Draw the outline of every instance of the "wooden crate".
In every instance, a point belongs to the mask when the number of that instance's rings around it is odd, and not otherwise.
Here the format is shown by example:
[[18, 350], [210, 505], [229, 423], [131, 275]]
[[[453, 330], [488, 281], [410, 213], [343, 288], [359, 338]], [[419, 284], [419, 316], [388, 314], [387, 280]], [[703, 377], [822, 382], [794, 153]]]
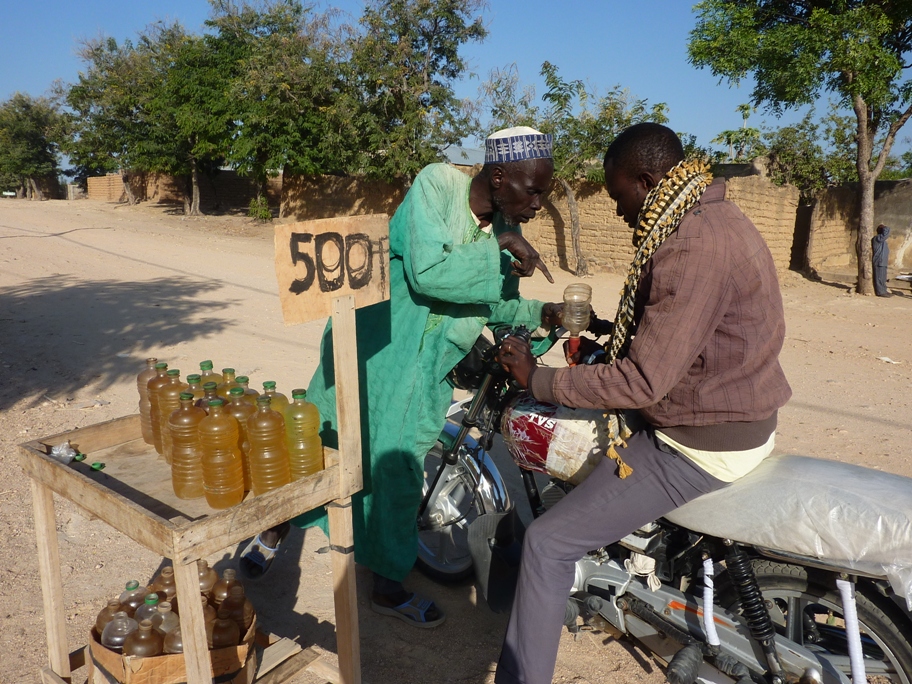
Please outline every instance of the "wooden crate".
[[[142, 438], [139, 415], [132, 415], [21, 444], [18, 451], [20, 465], [31, 481], [50, 666], [41, 673], [46, 681], [70, 677], [70, 661], [66, 641], [66, 627], [52, 492], [65, 498], [147, 548], [173, 561], [178, 601], [185, 608], [180, 615], [185, 648], [186, 681], [195, 684], [213, 681], [199, 596], [196, 561], [233, 545], [266, 529], [327, 503], [329, 508], [340, 662], [348, 668], [335, 681], [359, 683], [357, 614], [352, 549], [350, 495], [361, 487], [360, 459], [340, 459], [337, 451], [325, 449], [325, 470], [256, 497], [249, 495], [241, 504], [224, 510], [211, 509], [203, 499], [180, 500], [172, 492], [169, 467]], [[52, 447], [66, 441], [88, 456], [86, 461], [64, 464], [48, 456]], [[91, 470], [91, 462], [105, 463], [104, 470]]]
[[[95, 632], [91, 629], [89, 643], [89, 656], [92, 667], [96, 670], [94, 678], [98, 684], [116, 682], [123, 684], [182, 684], [187, 681], [187, 673], [183, 655], [164, 655], [152, 657], [125, 656], [107, 648], [100, 643]], [[255, 620], [244, 639], [238, 646], [208, 651], [213, 677], [231, 684], [250, 684], [253, 680], [252, 674], [255, 670], [256, 661], [253, 643], [256, 632]]]

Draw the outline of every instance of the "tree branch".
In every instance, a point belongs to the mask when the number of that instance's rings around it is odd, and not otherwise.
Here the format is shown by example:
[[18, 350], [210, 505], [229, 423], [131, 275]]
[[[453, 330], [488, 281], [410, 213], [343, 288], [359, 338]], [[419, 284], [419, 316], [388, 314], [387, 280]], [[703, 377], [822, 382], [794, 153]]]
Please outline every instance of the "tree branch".
[[880, 175], [886, 163], [888, 156], [896, 135], [901, 128], [912, 116], [912, 105], [910, 105], [890, 126], [886, 135], [884, 143], [873, 172], [876, 179]]

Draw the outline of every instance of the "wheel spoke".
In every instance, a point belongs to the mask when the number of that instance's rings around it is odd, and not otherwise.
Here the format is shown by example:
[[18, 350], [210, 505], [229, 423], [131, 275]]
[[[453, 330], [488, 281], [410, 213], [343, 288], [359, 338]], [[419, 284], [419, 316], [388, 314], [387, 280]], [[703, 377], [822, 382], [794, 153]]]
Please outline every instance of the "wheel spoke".
[[802, 645], [804, 644], [804, 609], [809, 603], [801, 597], [791, 596], [787, 598], [786, 628], [786, 632], [785, 636], [792, 641]]

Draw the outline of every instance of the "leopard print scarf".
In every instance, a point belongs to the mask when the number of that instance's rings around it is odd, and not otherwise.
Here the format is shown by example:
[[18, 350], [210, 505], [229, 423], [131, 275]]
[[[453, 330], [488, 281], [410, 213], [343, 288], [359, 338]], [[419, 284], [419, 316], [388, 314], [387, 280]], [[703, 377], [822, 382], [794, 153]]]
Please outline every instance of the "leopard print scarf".
[[[671, 169], [647, 195], [639, 215], [634, 235], [634, 245], [637, 250], [629, 268], [621, 295], [611, 337], [604, 347], [607, 355], [605, 362], [612, 365], [618, 357], [625, 355], [631, 338], [636, 293], [643, 268], [668, 236], [675, 231], [683, 217], [699, 200], [712, 179], [708, 164], [699, 160], [683, 161]], [[616, 450], [617, 446], [626, 447], [626, 441], [632, 434], [622, 411], [614, 410], [607, 413], [609, 446], [607, 455], [618, 463], [618, 475], [622, 480], [633, 472], [632, 468], [623, 461]]]

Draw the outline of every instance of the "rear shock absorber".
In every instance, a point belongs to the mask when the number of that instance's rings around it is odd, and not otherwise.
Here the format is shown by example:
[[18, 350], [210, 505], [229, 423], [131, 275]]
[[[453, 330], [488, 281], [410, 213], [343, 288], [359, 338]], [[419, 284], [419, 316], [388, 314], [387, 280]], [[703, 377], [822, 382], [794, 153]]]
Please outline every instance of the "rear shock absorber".
[[752, 635], [760, 644], [768, 663], [773, 682], [778, 684], [784, 681], [783, 672], [775, 647], [775, 629], [748, 556], [738, 544], [730, 540], [725, 540], [725, 544], [728, 548], [726, 555], [726, 565], [730, 578], [738, 593], [743, 616]]

